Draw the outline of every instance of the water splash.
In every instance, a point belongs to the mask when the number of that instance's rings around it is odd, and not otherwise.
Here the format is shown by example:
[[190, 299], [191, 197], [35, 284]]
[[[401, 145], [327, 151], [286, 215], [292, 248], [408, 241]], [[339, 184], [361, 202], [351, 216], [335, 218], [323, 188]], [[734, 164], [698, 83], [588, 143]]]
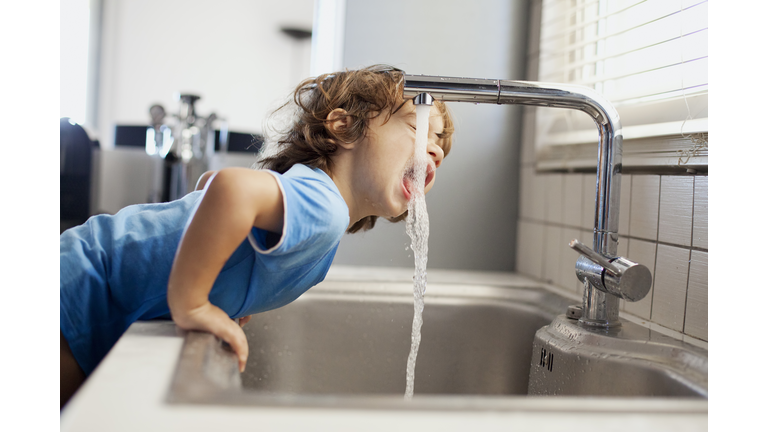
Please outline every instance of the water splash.
[[408, 204], [408, 215], [406, 219], [406, 232], [411, 239], [411, 249], [414, 254], [415, 263], [414, 282], [414, 316], [411, 335], [411, 348], [407, 363], [405, 400], [410, 400], [413, 396], [415, 376], [415, 363], [421, 339], [422, 314], [424, 307], [424, 301], [423, 297], [426, 290], [426, 271], [428, 248], [429, 224], [424, 191], [426, 177], [429, 160], [427, 154], [427, 148], [430, 105], [416, 105], [417, 120], [415, 153], [412, 159], [413, 170], [409, 170], [409, 179], [411, 197]]

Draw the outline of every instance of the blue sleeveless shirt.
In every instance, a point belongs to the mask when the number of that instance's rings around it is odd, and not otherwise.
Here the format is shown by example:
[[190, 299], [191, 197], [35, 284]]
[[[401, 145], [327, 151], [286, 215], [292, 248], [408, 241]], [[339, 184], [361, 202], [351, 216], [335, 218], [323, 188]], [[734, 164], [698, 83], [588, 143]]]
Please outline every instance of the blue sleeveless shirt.
[[[80, 366], [88, 376], [129, 326], [135, 321], [159, 318], [170, 319], [167, 297], [167, 286], [174, 257], [184, 231], [202, 198], [204, 192], [196, 191], [170, 203], [132, 205], [113, 215], [99, 215], [92, 217], [84, 224], [66, 231], [60, 235], [60, 328]], [[275, 245], [268, 245], [266, 231], [254, 227], [228, 260], [214, 283], [209, 298], [212, 303], [221, 308], [233, 319], [284, 306], [324, 279], [349, 222], [348, 208], [336, 186], [323, 171], [303, 165], [295, 165], [283, 175], [268, 171], [277, 178], [284, 200], [284, 217], [283, 232]]]

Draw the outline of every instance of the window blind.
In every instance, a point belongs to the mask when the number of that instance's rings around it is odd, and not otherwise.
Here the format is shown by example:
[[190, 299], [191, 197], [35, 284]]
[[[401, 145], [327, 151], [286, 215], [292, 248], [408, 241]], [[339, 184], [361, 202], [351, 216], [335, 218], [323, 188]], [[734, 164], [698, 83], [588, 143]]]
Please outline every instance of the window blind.
[[[708, 53], [707, 0], [543, 0], [539, 55], [539, 81], [570, 83], [591, 87], [606, 96], [619, 111], [625, 139], [691, 134], [707, 131]], [[596, 142], [597, 132], [589, 115], [577, 111], [542, 108], [537, 113], [537, 144], [546, 146]]]

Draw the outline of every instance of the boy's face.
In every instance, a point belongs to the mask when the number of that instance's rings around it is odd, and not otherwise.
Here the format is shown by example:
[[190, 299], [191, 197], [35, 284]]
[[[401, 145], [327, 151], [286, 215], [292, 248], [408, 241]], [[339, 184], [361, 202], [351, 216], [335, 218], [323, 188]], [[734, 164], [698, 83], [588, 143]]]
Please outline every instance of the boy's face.
[[[371, 206], [375, 216], [396, 217], [406, 211], [411, 192], [405, 180], [406, 173], [411, 166], [413, 154], [415, 150], [416, 130], [416, 112], [412, 101], [408, 101], [385, 122], [385, 115], [379, 115], [370, 122], [368, 134], [362, 141], [359, 161], [361, 170], [358, 179], [366, 192], [366, 201]], [[443, 133], [443, 119], [438, 107], [432, 106], [430, 111], [427, 152], [429, 162], [425, 184], [425, 192], [430, 191], [435, 181], [436, 168], [442, 163], [444, 152], [438, 144], [438, 134]]]

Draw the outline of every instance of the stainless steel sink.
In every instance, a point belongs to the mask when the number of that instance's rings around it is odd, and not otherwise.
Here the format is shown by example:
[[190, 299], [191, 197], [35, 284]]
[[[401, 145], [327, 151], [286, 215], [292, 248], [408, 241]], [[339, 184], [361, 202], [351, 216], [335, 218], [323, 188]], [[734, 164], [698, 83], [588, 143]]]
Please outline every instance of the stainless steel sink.
[[[581, 383], [589, 373], [601, 375], [600, 356], [590, 357], [590, 337], [581, 337], [578, 350], [536, 336], [547, 326], [565, 319], [559, 316], [575, 301], [536, 286], [475, 284], [449, 279], [428, 285], [421, 345], [417, 359], [414, 400], [404, 402], [406, 360], [410, 349], [410, 332], [413, 313], [412, 284], [398, 281], [326, 281], [286, 307], [255, 316], [244, 328], [249, 341], [250, 356], [244, 374], [238, 374], [233, 354], [210, 334], [188, 332], [168, 399], [174, 403], [205, 403], [251, 405], [334, 406], [374, 408], [504, 409], [509, 400], [535, 394], [580, 394], [564, 390], [563, 382]], [[598, 380], [582, 394], [605, 395], [706, 396], [706, 368], [702, 387], [700, 369], [688, 374], [683, 366], [674, 369], [676, 358], [666, 359], [659, 347], [674, 346], [706, 364], [706, 350], [687, 350], [683, 343], [670, 339], [624, 346], [624, 359], [632, 359], [632, 351], [641, 352], [649, 346], [656, 350], [656, 357], [639, 354], [645, 363], [623, 361], [616, 356], [601, 359], [615, 362], [616, 380]], [[545, 345], [554, 356], [552, 371], [540, 365], [541, 351]], [[652, 392], [638, 391], [637, 384], [648, 380], [659, 383]], [[638, 378], [629, 386], [619, 384], [621, 372]], [[580, 367], [588, 357], [592, 358], [591, 367]], [[596, 344], [610, 344], [611, 334]]]

